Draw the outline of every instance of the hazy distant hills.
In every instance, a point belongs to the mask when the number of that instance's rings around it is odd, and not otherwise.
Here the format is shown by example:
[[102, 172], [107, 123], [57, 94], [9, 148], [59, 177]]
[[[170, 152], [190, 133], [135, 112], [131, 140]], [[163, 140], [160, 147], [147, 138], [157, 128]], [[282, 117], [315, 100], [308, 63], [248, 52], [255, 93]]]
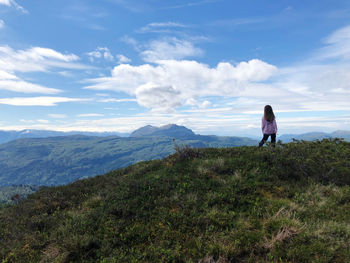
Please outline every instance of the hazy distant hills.
[[54, 185], [65, 184], [81, 178], [85, 178], [104, 173], [117, 168], [125, 167], [143, 160], [160, 159], [174, 152], [174, 143], [181, 145], [187, 145], [200, 148], [207, 147], [228, 147], [246, 145], [256, 145], [257, 141], [248, 138], [208, 136], [197, 135], [185, 127], [174, 125], [168, 125], [160, 128], [146, 126], [136, 131], [129, 137], [121, 137], [115, 136], [101, 137], [77, 135], [41, 138], [30, 138], [14, 140], [0, 145], [0, 186], [24, 184], [29, 185]]
[[340, 130], [330, 133], [317, 132], [313, 132], [301, 134], [286, 134], [279, 137], [278, 136], [278, 140], [280, 140], [285, 143], [290, 142], [294, 139], [299, 140], [304, 140], [309, 141], [326, 139], [333, 138], [342, 138], [347, 141], [350, 141], [350, 131], [345, 131]]
[[[77, 131], [69, 132], [64, 132], [44, 130], [33, 130], [29, 129], [20, 131], [8, 131], [0, 130], [0, 144], [8, 142], [13, 140], [27, 138], [41, 138], [76, 135], [81, 135], [103, 137], [111, 136], [128, 137], [155, 137], [159, 136], [185, 139], [193, 139], [204, 138], [204, 135], [197, 135], [191, 130], [183, 126], [179, 126], [174, 124], [170, 124], [161, 127], [157, 127], [149, 125], [139, 128], [130, 134], [126, 133], [110, 132], [81, 132]], [[277, 138], [285, 143], [292, 141], [292, 139], [313, 141], [318, 139], [320, 140], [330, 138], [343, 138], [348, 141], [350, 141], [350, 131], [345, 131], [339, 130], [331, 133], [317, 132], [313, 132], [301, 134], [283, 134]], [[217, 140], [218, 136], [205, 136], [207, 140]], [[258, 138], [260, 141], [260, 136], [245, 136], [255, 140]], [[231, 138], [230, 136], [225, 138]]]
[[[230, 137], [198, 135], [186, 127], [172, 124], [161, 127], [146, 126], [134, 131], [129, 137], [110, 136], [106, 133], [97, 133], [101, 136], [69, 135], [60, 132], [27, 130], [20, 132], [0, 132], [1, 140], [19, 139], [0, 144], [0, 186], [15, 185], [55, 185], [66, 184], [79, 179], [106, 173], [111, 170], [131, 165], [140, 161], [163, 158], [174, 152], [174, 144], [187, 145], [198, 148], [215, 147], [225, 147], [257, 145], [257, 140], [243, 137]], [[298, 140], [312, 140], [336, 137], [350, 140], [350, 131], [337, 131], [332, 133], [309, 133], [298, 135], [283, 135], [278, 138], [286, 143], [294, 138]], [[45, 138], [21, 138], [23, 137], [47, 137]], [[66, 136], [56, 136], [62, 134]]]
[[0, 144], [8, 142], [13, 140], [27, 138], [43, 138], [48, 137], [63, 136], [76, 135], [97, 136], [103, 137], [108, 136], [118, 136], [125, 137], [129, 135], [129, 134], [124, 133], [110, 132], [104, 132], [100, 133], [96, 132], [78, 132], [80, 131], [72, 132], [61, 132], [57, 131], [41, 130], [36, 130], [26, 129], [28, 130], [16, 131], [8, 131], [0, 130]]
[[170, 153], [172, 149], [170, 139], [146, 138], [123, 138], [114, 136], [108, 137], [97, 137], [77, 135], [71, 136], [22, 139], [13, 141], [0, 145], [0, 169], [2, 172], [0, 175], [0, 185], [24, 184], [33, 185], [50, 185], [65, 184], [83, 178], [107, 172], [115, 168], [124, 167], [142, 160], [160, 158]]

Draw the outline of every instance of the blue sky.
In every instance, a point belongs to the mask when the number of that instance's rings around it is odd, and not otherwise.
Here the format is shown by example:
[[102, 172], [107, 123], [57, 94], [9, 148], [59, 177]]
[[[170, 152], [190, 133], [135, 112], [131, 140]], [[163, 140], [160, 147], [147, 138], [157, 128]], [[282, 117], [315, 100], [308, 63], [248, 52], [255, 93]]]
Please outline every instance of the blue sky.
[[259, 135], [263, 108], [267, 103], [274, 107], [280, 134], [319, 131], [350, 130], [350, 1], [340, 0], [254, 0], [250, 1], [220, 0], [101, 0], [97, 1], [87, 0], [0, 0], [0, 129], [7, 130], [33, 129], [129, 132], [147, 124], [159, 126], [170, 123], [184, 125], [201, 134], [236, 135]]

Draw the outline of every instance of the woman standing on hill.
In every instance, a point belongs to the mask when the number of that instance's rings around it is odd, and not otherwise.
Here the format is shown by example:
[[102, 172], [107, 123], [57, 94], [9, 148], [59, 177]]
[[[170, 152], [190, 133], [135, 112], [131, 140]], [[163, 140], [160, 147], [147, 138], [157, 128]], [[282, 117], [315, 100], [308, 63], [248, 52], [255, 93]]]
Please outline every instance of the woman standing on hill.
[[270, 135], [271, 137], [271, 142], [274, 147], [275, 145], [277, 130], [277, 126], [274, 113], [272, 108], [270, 105], [266, 105], [264, 109], [264, 115], [262, 118], [262, 129], [263, 137], [259, 144], [259, 147], [263, 146], [263, 145], [268, 139]]

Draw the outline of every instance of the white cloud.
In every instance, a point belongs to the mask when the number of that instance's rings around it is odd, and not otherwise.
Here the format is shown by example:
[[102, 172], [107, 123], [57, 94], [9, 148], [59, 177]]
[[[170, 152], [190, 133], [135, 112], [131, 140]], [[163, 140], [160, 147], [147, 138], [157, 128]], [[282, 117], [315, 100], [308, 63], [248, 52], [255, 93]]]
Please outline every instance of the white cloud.
[[8, 7], [12, 6], [16, 8], [18, 10], [26, 14], [28, 13], [28, 11], [18, 4], [17, 4], [15, 0], [0, 0], [0, 6], [1, 4], [3, 5], [10, 6]]
[[50, 88], [44, 87], [40, 85], [27, 82], [21, 80], [14, 75], [0, 69], [0, 90], [6, 90], [14, 92], [29, 93], [35, 93], [52, 94], [56, 94], [62, 91], [59, 91], [61, 90]]
[[35, 47], [24, 50], [15, 50], [8, 46], [0, 46], [0, 90], [7, 90], [15, 92], [32, 93], [55, 94], [61, 91], [60, 90], [46, 87], [28, 82], [16, 76], [16, 72], [47, 72], [52, 69], [60, 68], [75, 69], [86, 69], [89, 68], [76, 62], [80, 58], [73, 54], [63, 54], [52, 49], [39, 47]]
[[121, 38], [121, 41], [131, 46], [137, 51], [141, 50], [140, 49], [140, 46], [138, 42], [138, 41], [133, 38], [128, 36], [125, 36]]
[[65, 114], [48, 114], [49, 117], [56, 119], [63, 119], [69, 117]]
[[79, 57], [73, 54], [69, 54], [65, 55], [56, 51], [52, 49], [39, 47], [33, 47], [33, 48], [23, 51], [19, 51], [17, 57], [21, 59], [32, 59], [36, 61], [42, 61], [46, 59], [50, 59], [59, 60], [67, 62], [75, 61], [79, 59]]
[[76, 116], [78, 117], [98, 117], [105, 116], [103, 114], [93, 113], [90, 113], [86, 114], [80, 114]]
[[206, 100], [202, 102], [200, 102], [193, 98], [191, 98], [187, 100], [185, 104], [187, 105], [201, 109], [205, 109], [210, 107], [211, 105], [212, 107], [212, 103], [210, 101]]
[[180, 28], [182, 29], [188, 27], [185, 25], [180, 23], [172, 22], [165, 22], [159, 23], [153, 22], [155, 23], [150, 23], [143, 27], [138, 30], [137, 32], [142, 33], [146, 33], [150, 32], [155, 33], [168, 33], [172, 31], [173, 29]]
[[175, 38], [166, 38], [164, 39], [151, 41], [146, 48], [146, 50], [142, 51], [140, 54], [143, 60], [147, 62], [155, 62], [159, 60], [184, 59], [184, 58], [193, 57], [199, 56], [203, 54], [203, 51], [199, 48], [195, 47], [192, 42], [186, 40], [182, 40]]
[[103, 99], [98, 101], [101, 102], [108, 103], [113, 102], [119, 103], [122, 102], [137, 102], [137, 100], [135, 99], [120, 99], [111, 98], [107, 99]]
[[49, 120], [41, 119], [36, 120], [38, 121], [36, 122], [46, 124], [51, 122]]
[[102, 56], [101, 52], [97, 51], [91, 51], [93, 52], [88, 52], [87, 54], [91, 62], [92, 60], [92, 62], [97, 58], [101, 58]]
[[118, 92], [124, 92], [135, 96], [140, 105], [150, 108], [162, 108], [167, 109], [182, 105], [189, 99], [198, 97], [211, 96], [238, 96], [241, 90], [255, 82], [265, 81], [271, 77], [276, 71], [276, 67], [259, 60], [252, 60], [248, 62], [242, 62], [235, 66], [229, 63], [219, 63], [216, 68], [211, 68], [207, 65], [192, 61], [184, 60], [180, 61], [172, 60], [158, 61], [156, 66], [146, 64], [139, 66], [134, 66], [123, 64], [115, 67], [111, 73], [111, 77], [106, 77], [89, 80], [93, 84], [84, 88], [86, 89], [105, 90], [110, 90]]
[[132, 62], [131, 61], [131, 59], [121, 54], [117, 54], [116, 57], [118, 65], [119, 64], [123, 64]]
[[327, 45], [323, 48], [317, 51], [314, 58], [317, 59], [321, 60], [326, 59], [332, 59], [336, 58], [341, 59], [350, 59], [350, 25], [337, 30], [325, 39], [325, 44]]
[[5, 26], [5, 22], [4, 21], [0, 19], [0, 29], [4, 27]]
[[181, 92], [177, 90], [171, 85], [164, 86], [153, 83], [147, 83], [142, 85], [137, 88], [135, 92], [138, 104], [147, 108], [160, 108], [166, 111], [170, 110], [181, 105], [182, 103], [182, 99]]
[[47, 48], [37, 47], [30, 48], [26, 50], [14, 50], [8, 46], [0, 46], [0, 69], [9, 72], [44, 72], [50, 70], [48, 69], [57, 68], [84, 69], [88, 69], [90, 67], [76, 63], [75, 61], [79, 60], [79, 57], [73, 54], [63, 54], [52, 49]]
[[16, 79], [13, 80], [3, 79], [2, 80], [0, 76], [0, 90], [6, 90], [14, 92], [27, 93], [33, 93], [52, 94], [56, 94], [60, 92], [61, 92], [61, 90], [50, 88], [44, 87], [40, 85], [27, 82]]
[[[35, 123], [35, 121], [34, 120], [30, 120], [20, 119], [20, 122], [31, 124], [29, 123]], [[22, 129], [21, 128], [21, 130], [22, 130]]]
[[102, 59], [110, 61], [112, 61], [114, 60], [114, 56], [111, 54], [110, 50], [106, 47], [97, 47], [94, 51], [86, 53], [92, 63], [94, 61], [97, 59]]
[[0, 104], [3, 104], [15, 106], [55, 106], [59, 103], [70, 102], [79, 102], [88, 101], [88, 99], [73, 98], [59, 97], [17, 97], [13, 98], [6, 98], [0, 99]]
[[0, 80], [10, 80], [19, 79], [14, 75], [0, 69]]
[[4, 5], [9, 6], [11, 5], [10, 0], [0, 0], [0, 4]]
[[74, 77], [74, 74], [70, 73], [72, 72], [66, 71], [61, 71], [59, 72], [58, 73], [58, 74], [64, 77]]

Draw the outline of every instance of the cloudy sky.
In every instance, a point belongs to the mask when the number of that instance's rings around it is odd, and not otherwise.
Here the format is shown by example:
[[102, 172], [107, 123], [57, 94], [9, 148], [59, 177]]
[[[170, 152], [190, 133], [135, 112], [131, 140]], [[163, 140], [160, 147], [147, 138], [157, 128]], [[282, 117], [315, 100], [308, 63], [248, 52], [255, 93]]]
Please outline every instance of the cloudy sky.
[[128, 132], [148, 124], [157, 126], [172, 123], [183, 125], [201, 134], [233, 135], [257, 135], [261, 133], [260, 124], [264, 106], [269, 103], [275, 111], [280, 134], [320, 131], [350, 130], [350, 0], [255, 0], [247, 1], [223, 0], [0, 0], [0, 129], [6, 130], [35, 129]]

